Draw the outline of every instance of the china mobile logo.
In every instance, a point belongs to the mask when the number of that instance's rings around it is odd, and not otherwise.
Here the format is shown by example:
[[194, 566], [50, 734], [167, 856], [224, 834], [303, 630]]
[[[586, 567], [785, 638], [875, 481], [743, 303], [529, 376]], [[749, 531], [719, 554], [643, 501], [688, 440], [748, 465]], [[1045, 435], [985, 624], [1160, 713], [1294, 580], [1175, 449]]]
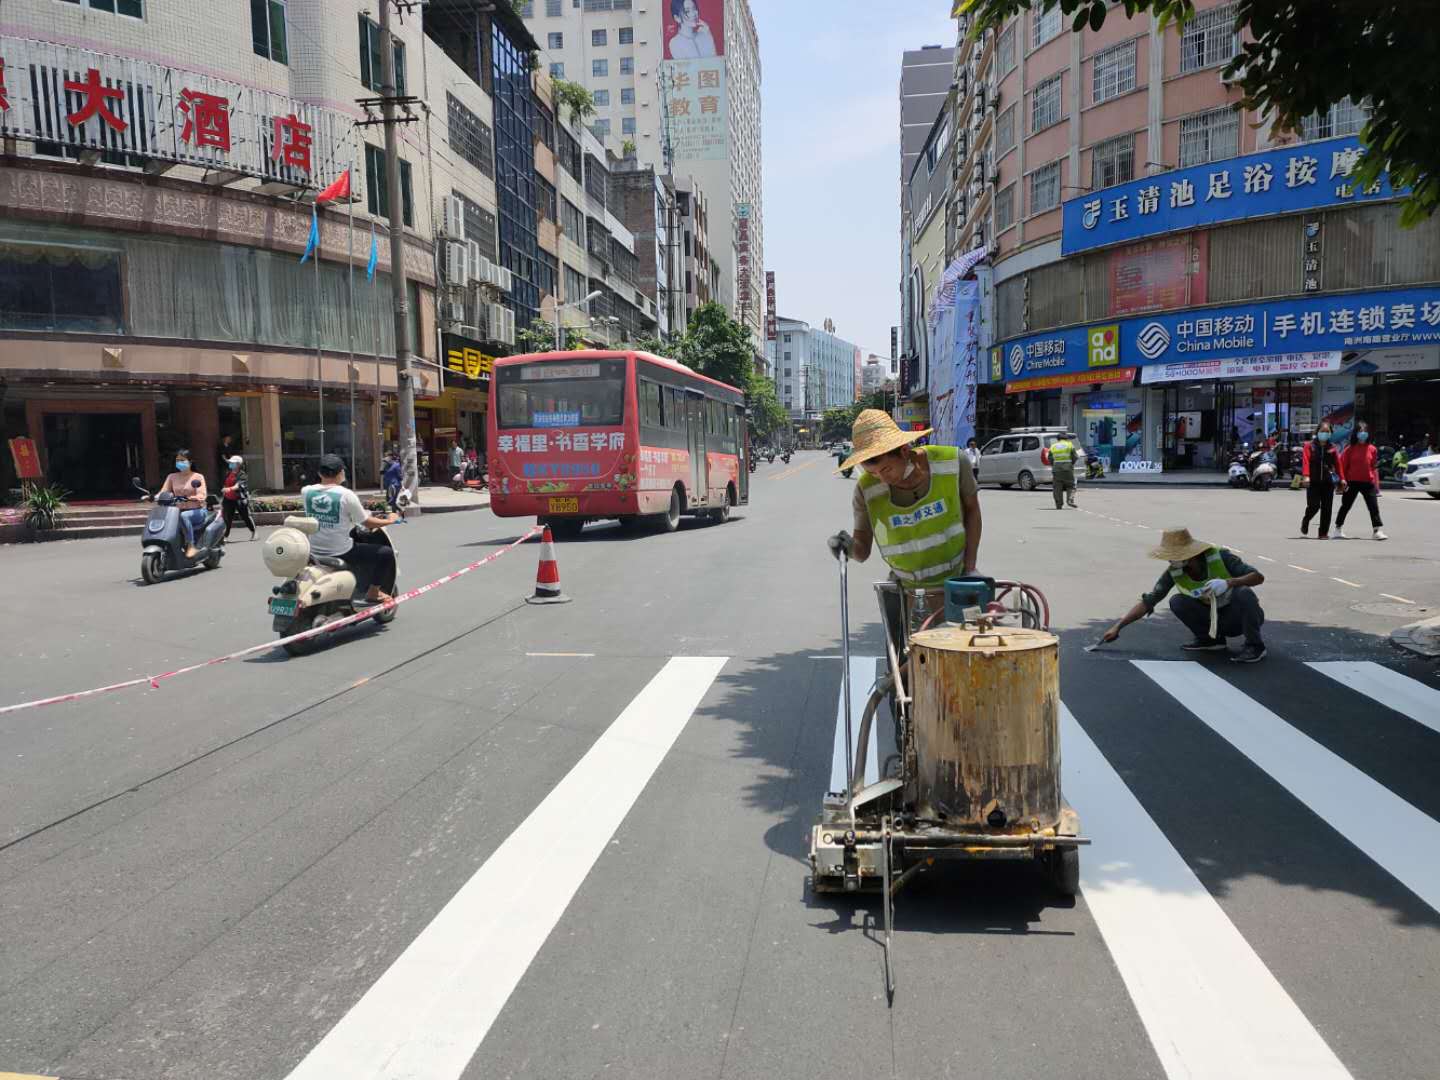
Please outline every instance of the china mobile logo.
[[1009, 365], [1012, 375], [1019, 375], [1023, 369], [1024, 359], [1024, 354], [1021, 346], [1017, 344], [1012, 349], [1009, 356]]
[[1136, 347], [1143, 357], [1150, 360], [1156, 359], [1168, 349], [1171, 340], [1168, 331], [1159, 322], [1151, 322], [1142, 328], [1136, 339]]

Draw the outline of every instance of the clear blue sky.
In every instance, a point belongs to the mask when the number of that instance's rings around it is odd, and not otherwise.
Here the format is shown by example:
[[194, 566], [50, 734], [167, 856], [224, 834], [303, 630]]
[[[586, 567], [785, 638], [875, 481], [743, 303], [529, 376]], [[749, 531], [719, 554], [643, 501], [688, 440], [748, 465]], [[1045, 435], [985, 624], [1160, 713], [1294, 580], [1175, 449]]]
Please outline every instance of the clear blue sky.
[[761, 50], [765, 268], [776, 272], [778, 312], [817, 325], [832, 317], [839, 336], [880, 355], [889, 355], [889, 329], [899, 318], [899, 81], [901, 52], [928, 44], [954, 45], [955, 23], [949, 18], [950, 0], [750, 0]]

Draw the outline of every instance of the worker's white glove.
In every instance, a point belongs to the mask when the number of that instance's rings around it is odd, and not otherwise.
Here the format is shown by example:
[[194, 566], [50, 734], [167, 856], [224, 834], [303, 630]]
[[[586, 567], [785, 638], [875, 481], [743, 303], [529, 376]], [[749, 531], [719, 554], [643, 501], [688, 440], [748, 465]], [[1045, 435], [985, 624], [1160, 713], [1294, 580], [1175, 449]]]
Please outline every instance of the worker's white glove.
[[838, 560], [843, 550], [847, 558], [851, 556], [854, 542], [853, 537], [847, 531], [843, 530], [828, 538], [827, 544], [832, 555]]
[[1228, 592], [1230, 588], [1228, 582], [1224, 579], [1216, 578], [1208, 580], [1205, 584], [1205, 588], [1208, 594], [1215, 597], [1218, 600], [1224, 597]]

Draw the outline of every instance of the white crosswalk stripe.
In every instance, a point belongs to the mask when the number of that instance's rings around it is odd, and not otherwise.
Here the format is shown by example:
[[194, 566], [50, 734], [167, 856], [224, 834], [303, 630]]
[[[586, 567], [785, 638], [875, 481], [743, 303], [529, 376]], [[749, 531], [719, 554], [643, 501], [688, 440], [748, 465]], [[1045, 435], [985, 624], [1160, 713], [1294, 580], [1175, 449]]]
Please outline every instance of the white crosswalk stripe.
[[1307, 666], [1362, 694], [1370, 699], [1435, 731], [1440, 733], [1440, 692], [1375, 662], [1311, 662]]
[[1343, 1080], [1351, 1075], [1213, 898], [1066, 707], [1062, 706], [1063, 785], [1067, 798], [1080, 809], [1086, 832], [1094, 841], [1081, 858], [1082, 893], [1169, 1078], [1283, 1078], [1297, 1080]]
[[1134, 661], [1135, 666], [1321, 818], [1429, 905], [1440, 913], [1440, 824], [1197, 662]]

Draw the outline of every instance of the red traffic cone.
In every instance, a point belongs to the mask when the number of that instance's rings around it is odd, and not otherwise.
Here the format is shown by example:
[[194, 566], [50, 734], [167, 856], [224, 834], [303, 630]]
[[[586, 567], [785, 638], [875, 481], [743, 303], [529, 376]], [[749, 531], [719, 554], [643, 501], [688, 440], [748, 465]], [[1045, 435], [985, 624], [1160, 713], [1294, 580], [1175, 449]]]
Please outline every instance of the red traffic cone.
[[573, 599], [562, 594], [559, 572], [554, 550], [554, 543], [550, 526], [545, 526], [542, 536], [538, 569], [534, 595], [525, 599], [529, 604], [551, 604], [568, 603]]

